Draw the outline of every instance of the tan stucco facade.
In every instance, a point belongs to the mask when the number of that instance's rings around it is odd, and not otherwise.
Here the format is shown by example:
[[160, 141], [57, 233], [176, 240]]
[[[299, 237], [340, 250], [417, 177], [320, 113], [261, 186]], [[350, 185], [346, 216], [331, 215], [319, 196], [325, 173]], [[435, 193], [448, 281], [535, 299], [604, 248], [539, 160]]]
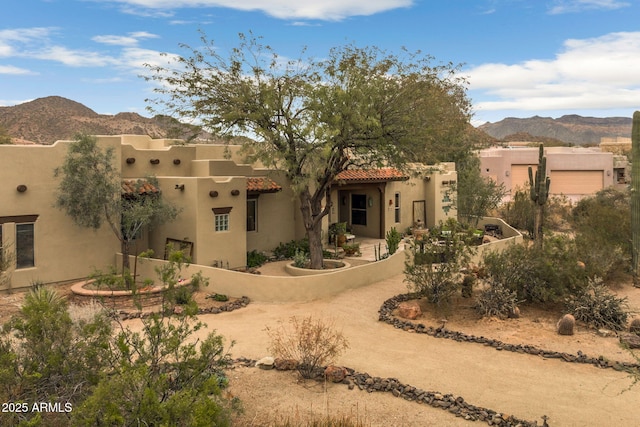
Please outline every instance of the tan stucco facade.
[[[144, 135], [97, 136], [100, 146], [113, 148], [121, 179], [143, 179], [149, 176], [156, 177], [163, 198], [182, 209], [176, 220], [144, 233], [136, 242], [133, 253], [153, 249], [156, 258], [163, 258], [167, 242], [190, 246], [193, 265], [231, 269], [246, 266], [246, 253], [251, 250], [270, 251], [280, 243], [305, 237], [297, 201], [283, 172], [243, 164], [240, 147], [223, 144], [181, 145], [172, 140], [152, 139]], [[69, 281], [85, 277], [95, 269], [103, 269], [117, 261], [120, 244], [107, 225], [95, 231], [77, 226], [65, 213], [54, 206], [60, 178], [54, 176], [54, 170], [64, 162], [69, 142], [59, 141], [50, 146], [0, 146], [0, 230], [2, 234], [2, 245], [8, 253], [15, 250], [18, 229], [29, 232], [19, 243], [32, 245], [33, 255], [32, 265], [12, 269], [10, 282], [4, 287], [19, 288], [28, 286], [35, 281], [50, 283]], [[333, 209], [323, 226], [337, 221], [340, 213], [339, 194], [365, 194], [367, 226], [353, 226], [353, 233], [365, 237], [382, 237], [392, 226], [401, 231], [412, 226], [416, 218], [415, 201], [423, 207], [426, 225], [431, 226], [456, 215], [454, 187], [456, 176], [454, 164], [444, 164], [412, 174], [409, 180], [334, 186], [332, 190]], [[255, 178], [264, 179], [274, 185], [268, 189], [249, 189], [248, 181]]]
[[[405, 173], [405, 179], [391, 180], [354, 181], [340, 182], [333, 186], [331, 195], [332, 205], [331, 211], [325, 223], [346, 222], [350, 232], [357, 236], [373, 238], [383, 238], [392, 227], [401, 233], [414, 226], [418, 220], [426, 227], [432, 227], [451, 218], [457, 218], [457, 212], [455, 187], [457, 176], [454, 163], [442, 163], [434, 166], [412, 165]], [[364, 205], [357, 206], [358, 200], [364, 200]]]
[[[550, 193], [556, 195], [563, 195], [576, 200], [613, 185], [615, 175], [613, 154], [609, 152], [604, 152], [596, 148], [564, 147], [549, 147], [544, 149], [544, 153], [547, 159], [547, 174], [551, 179]], [[532, 167], [534, 171], [537, 167], [539, 151], [537, 147], [515, 147], [509, 148], [496, 147], [479, 151], [481, 175], [492, 179], [499, 184], [503, 184], [509, 195], [518, 189], [526, 189], [528, 184], [528, 167]]]

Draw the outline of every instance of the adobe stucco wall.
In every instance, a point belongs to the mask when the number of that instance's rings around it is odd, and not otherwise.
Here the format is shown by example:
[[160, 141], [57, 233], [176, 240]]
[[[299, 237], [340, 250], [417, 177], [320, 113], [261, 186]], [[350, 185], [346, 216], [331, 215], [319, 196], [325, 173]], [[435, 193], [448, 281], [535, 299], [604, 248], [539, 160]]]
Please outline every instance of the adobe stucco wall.
[[[11, 282], [3, 289], [28, 287], [33, 281], [60, 282], [85, 277], [95, 268], [102, 268], [114, 262], [114, 254], [120, 250], [119, 242], [106, 224], [96, 231], [78, 226], [62, 211], [54, 207], [59, 178], [54, 177], [54, 169], [62, 165], [67, 152], [68, 142], [57, 142], [49, 146], [29, 146], [5, 145], [0, 147], [0, 217], [8, 217], [28, 215], [38, 215], [34, 225], [34, 250], [35, 266], [11, 271]], [[13, 250], [16, 236], [16, 221], [5, 221], [2, 225], [4, 247]], [[119, 162], [119, 138], [105, 138], [100, 144], [114, 147], [116, 157]], [[19, 185], [24, 185], [28, 188], [23, 192], [16, 191]]]
[[523, 237], [521, 233], [499, 218], [491, 217], [484, 217], [479, 221], [478, 226], [479, 229], [484, 229], [485, 224], [499, 224], [502, 231], [503, 239], [494, 241], [478, 246], [476, 254], [473, 255], [471, 262], [475, 264], [479, 264], [484, 254], [493, 251], [501, 251], [513, 244], [521, 244], [523, 241]]
[[[347, 290], [369, 285], [402, 273], [404, 268], [405, 256], [404, 251], [399, 251], [387, 259], [341, 270], [310, 276], [291, 277], [287, 276], [272, 276], [258, 275], [193, 264], [183, 269], [184, 279], [200, 271], [209, 281], [209, 285], [205, 290], [212, 293], [219, 293], [234, 297], [248, 296], [252, 301], [271, 302], [304, 302], [329, 297]], [[142, 277], [157, 278], [154, 269], [166, 261], [152, 259], [143, 261], [138, 263], [138, 273]]]

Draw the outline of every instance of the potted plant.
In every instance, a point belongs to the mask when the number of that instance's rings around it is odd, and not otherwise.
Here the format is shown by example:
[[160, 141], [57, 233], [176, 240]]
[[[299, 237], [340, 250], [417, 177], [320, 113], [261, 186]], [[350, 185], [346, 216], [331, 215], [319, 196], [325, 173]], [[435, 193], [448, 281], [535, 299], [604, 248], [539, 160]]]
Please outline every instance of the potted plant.
[[345, 252], [345, 255], [350, 256], [352, 256], [360, 253], [360, 243], [347, 244], [345, 243], [342, 247]]
[[329, 235], [331, 239], [338, 247], [342, 247], [346, 242], [346, 230], [347, 226], [346, 222], [339, 222], [329, 225]]

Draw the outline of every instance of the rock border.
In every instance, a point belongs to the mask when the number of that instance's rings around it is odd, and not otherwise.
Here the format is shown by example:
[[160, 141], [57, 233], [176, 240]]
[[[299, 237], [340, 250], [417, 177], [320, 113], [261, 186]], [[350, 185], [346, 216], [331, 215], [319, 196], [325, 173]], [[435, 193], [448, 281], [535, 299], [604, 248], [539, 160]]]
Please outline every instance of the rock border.
[[[435, 408], [445, 410], [457, 417], [470, 421], [479, 421], [484, 422], [491, 426], [508, 427], [538, 427], [537, 421], [529, 421], [520, 419], [512, 415], [505, 414], [486, 408], [474, 405], [465, 401], [463, 397], [446, 394], [435, 391], [428, 391], [405, 384], [394, 378], [384, 378], [372, 376], [367, 373], [360, 373], [351, 368], [345, 367], [348, 374], [341, 384], [346, 384], [351, 391], [357, 387], [360, 391], [365, 391], [369, 393], [378, 392], [390, 393], [395, 397], [420, 404], [425, 404]], [[248, 367], [256, 367], [256, 360], [241, 357], [233, 360], [233, 365]], [[548, 417], [544, 414], [542, 418], [543, 422], [542, 426], [548, 427], [547, 421]]]
[[640, 370], [640, 364], [609, 360], [601, 356], [597, 357], [590, 357], [580, 351], [576, 354], [546, 350], [531, 345], [511, 344], [495, 339], [466, 334], [458, 331], [448, 330], [443, 326], [438, 328], [428, 327], [421, 323], [416, 324], [410, 321], [400, 320], [391, 314], [401, 302], [420, 298], [418, 293], [408, 293], [394, 296], [384, 302], [379, 310], [379, 320], [404, 331], [428, 335], [435, 338], [441, 338], [454, 340], [460, 342], [475, 343], [494, 348], [499, 351], [508, 351], [547, 358], [558, 359], [565, 362], [574, 363], [590, 364], [600, 368], [609, 368], [620, 371]]
[[[217, 314], [225, 312], [230, 312], [245, 307], [250, 303], [250, 299], [246, 295], [234, 300], [217, 307], [199, 308], [198, 309], [197, 315], [210, 314]], [[115, 313], [121, 320], [142, 319], [147, 318], [160, 312], [150, 311], [133, 311], [119, 310]]]

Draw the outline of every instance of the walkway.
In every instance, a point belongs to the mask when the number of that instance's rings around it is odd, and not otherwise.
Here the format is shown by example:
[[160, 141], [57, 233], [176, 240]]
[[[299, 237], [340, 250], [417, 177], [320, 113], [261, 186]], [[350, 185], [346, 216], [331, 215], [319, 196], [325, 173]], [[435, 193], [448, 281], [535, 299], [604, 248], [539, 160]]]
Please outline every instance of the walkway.
[[[396, 378], [403, 382], [424, 389], [459, 395], [472, 404], [489, 408], [529, 420], [539, 420], [543, 414], [549, 415], [551, 426], [568, 426], [636, 425], [640, 415], [640, 385], [622, 393], [631, 383], [626, 374], [609, 369], [604, 370], [588, 365], [572, 364], [509, 352], [497, 352], [495, 349], [404, 332], [378, 321], [378, 310], [384, 301], [394, 295], [407, 291], [401, 275], [363, 288], [347, 291], [335, 297], [309, 303], [277, 304], [252, 303], [244, 309], [218, 315], [201, 316], [201, 320], [210, 324], [209, 330], [215, 329], [229, 340], [235, 340], [236, 344], [232, 351], [233, 355], [257, 359], [268, 355], [269, 338], [264, 329], [290, 317], [311, 315], [334, 319], [349, 340], [350, 348], [338, 363], [375, 376]], [[424, 407], [416, 404], [416, 411], [425, 411]]]

